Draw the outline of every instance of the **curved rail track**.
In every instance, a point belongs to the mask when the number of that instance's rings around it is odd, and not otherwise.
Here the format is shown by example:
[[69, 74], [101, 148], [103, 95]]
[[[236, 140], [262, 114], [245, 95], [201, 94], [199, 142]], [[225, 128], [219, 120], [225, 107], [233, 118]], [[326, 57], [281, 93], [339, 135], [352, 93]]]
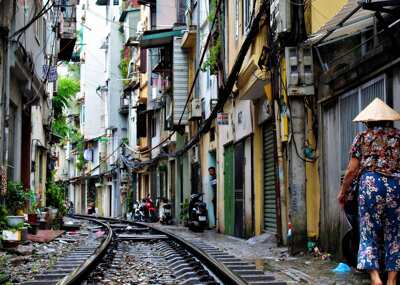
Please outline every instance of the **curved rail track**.
[[[146, 260], [156, 268], [171, 273], [158, 277], [152, 277], [150, 284], [221, 284], [282, 285], [286, 282], [276, 281], [274, 277], [256, 269], [255, 265], [246, 262], [201, 241], [188, 241], [168, 231], [163, 231], [148, 224], [117, 219], [79, 215], [74, 218], [88, 220], [98, 225], [105, 232], [104, 239], [93, 247], [83, 248], [77, 248], [67, 256], [60, 259], [51, 270], [43, 274], [35, 276], [33, 280], [21, 284], [28, 285], [48, 285], [93, 284], [106, 283], [98, 281], [98, 275], [102, 276], [112, 269], [119, 276], [130, 273], [126, 255], [130, 253], [135, 262], [141, 262], [141, 259]], [[118, 281], [111, 281], [111, 284], [118, 284]], [[120, 283], [131, 284], [126, 281]]]

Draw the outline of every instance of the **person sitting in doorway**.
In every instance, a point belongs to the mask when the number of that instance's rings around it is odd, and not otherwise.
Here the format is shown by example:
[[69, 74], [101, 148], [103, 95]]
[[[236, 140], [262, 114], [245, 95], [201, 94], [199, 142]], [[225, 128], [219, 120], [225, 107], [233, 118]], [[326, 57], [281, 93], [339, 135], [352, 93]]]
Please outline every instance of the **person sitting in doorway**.
[[215, 221], [216, 219], [216, 210], [217, 192], [217, 183], [216, 168], [212, 166], [208, 168], [209, 175], [209, 179], [210, 187], [212, 190], [212, 200], [214, 217]]

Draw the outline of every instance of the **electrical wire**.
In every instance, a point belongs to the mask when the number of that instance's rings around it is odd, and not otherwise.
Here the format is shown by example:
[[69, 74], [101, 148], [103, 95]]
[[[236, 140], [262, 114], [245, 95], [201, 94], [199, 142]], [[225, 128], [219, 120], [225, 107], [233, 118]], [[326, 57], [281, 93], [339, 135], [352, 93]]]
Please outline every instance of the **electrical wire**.
[[[290, 102], [290, 100], [287, 100], [287, 106], [290, 114], [289, 119], [291, 134], [292, 139], [294, 146], [296, 155], [304, 162], [315, 163], [319, 157], [315, 157], [315, 158], [311, 160], [304, 157], [300, 155], [296, 140], [293, 134], [293, 132], [294, 126], [293, 128], [292, 112]], [[287, 90], [287, 86], [282, 77], [282, 73], [279, 67], [279, 78], [286, 96], [288, 96]], [[280, 59], [278, 56], [277, 59], [278, 65], [280, 61]]]
[[96, 170], [101, 167], [102, 163], [106, 162], [109, 158], [115, 154], [117, 150], [119, 150], [122, 146], [123, 144], [121, 143], [118, 147], [113, 150], [107, 157], [99, 161], [99, 164], [90, 170], [89, 172], [85, 173], [84, 172], [84, 176], [87, 176], [91, 174]]
[[202, 135], [208, 132], [213, 120], [216, 118], [217, 114], [227, 101], [230, 97], [232, 91], [233, 85], [237, 80], [241, 66], [242, 66], [244, 58], [250, 46], [251, 42], [255, 36], [258, 30], [258, 25], [263, 13], [266, 9], [270, 2], [269, 0], [264, 0], [257, 15], [254, 20], [244, 41], [233, 66], [231, 72], [228, 77], [227, 82], [224, 86], [220, 97], [217, 103], [208, 118], [204, 121], [199, 129], [189, 142], [187, 143], [180, 149], [171, 154], [168, 154], [168, 157], [178, 157], [182, 155], [190, 149], [194, 145], [198, 142]]
[[[350, 54], [354, 51], [358, 49], [369, 42], [371, 40], [377, 38], [375, 37], [386, 31], [386, 29], [382, 29], [382, 30], [378, 32], [372, 36], [361, 42], [361, 43], [354, 47], [349, 50], [343, 54], [342, 54], [339, 56], [334, 58], [327, 63], [329, 65], [342, 58]], [[400, 19], [399, 19], [395, 21], [388, 26], [390, 30], [393, 26], [394, 26], [400, 23]]]
[[47, 6], [50, 2], [50, 0], [48, 0], [46, 4], [43, 7], [38, 13], [38, 14], [31, 19], [26, 25], [18, 30], [8, 37], [9, 41], [10, 40], [17, 35], [19, 35], [23, 33], [34, 23], [51, 9], [54, 5], [54, 3], [53, 3], [47, 8], [46, 8]]
[[[178, 124], [177, 122], [178, 127], [180, 126], [183, 118], [185, 114], [186, 109], [190, 101], [191, 96], [192, 96], [197, 79], [201, 70], [201, 68], [206, 52], [212, 36], [214, 27], [216, 22], [217, 16], [220, 10], [222, 2], [222, 0], [219, 0], [215, 13], [215, 15], [211, 25], [210, 30], [207, 37], [200, 60], [199, 65], [197, 68], [193, 81], [182, 112], [179, 119]], [[176, 129], [175, 129], [164, 139], [161, 142], [147, 150], [139, 152], [140, 154], [144, 154], [148, 153], [161, 146], [172, 138], [172, 136], [176, 133]]]

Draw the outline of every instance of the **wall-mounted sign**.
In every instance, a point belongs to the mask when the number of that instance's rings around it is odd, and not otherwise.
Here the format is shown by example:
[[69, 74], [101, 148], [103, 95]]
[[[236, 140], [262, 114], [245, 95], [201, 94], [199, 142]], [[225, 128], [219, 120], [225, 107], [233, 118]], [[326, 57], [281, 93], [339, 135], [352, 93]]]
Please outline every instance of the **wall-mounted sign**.
[[103, 143], [107, 143], [109, 140], [109, 138], [107, 137], [100, 137], [99, 140], [99, 142]]
[[57, 71], [57, 66], [50, 66], [50, 70], [48, 65], [43, 65], [42, 70], [43, 74], [43, 78], [47, 79], [48, 82], [54, 82], [56, 81], [58, 76]]
[[229, 114], [227, 113], [218, 113], [217, 116], [217, 124], [220, 125], [228, 125], [229, 123]]

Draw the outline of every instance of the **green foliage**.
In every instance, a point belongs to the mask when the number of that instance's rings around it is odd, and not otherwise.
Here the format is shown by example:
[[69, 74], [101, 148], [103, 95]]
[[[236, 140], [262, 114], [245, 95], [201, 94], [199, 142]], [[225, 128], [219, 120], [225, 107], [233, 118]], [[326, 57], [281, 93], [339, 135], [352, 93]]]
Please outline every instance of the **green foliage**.
[[8, 181], [7, 187], [6, 200], [6, 205], [9, 210], [11, 214], [16, 214], [17, 211], [22, 209], [24, 208], [26, 203], [29, 198], [29, 195], [25, 190], [22, 184], [12, 181]]
[[[125, 51], [123, 48], [121, 51], [121, 58], [119, 66], [121, 77], [122, 79], [128, 78], [128, 77], [129, 57], [125, 56]], [[129, 84], [129, 80], [122, 80], [123, 85], [126, 86]]]
[[[209, 51], [208, 56], [206, 60], [201, 67], [202, 71], [209, 70], [211, 74], [216, 74], [218, 70], [219, 64], [219, 59], [222, 45], [222, 41], [221, 37], [218, 32], [218, 26], [222, 24], [218, 22], [221, 19], [217, 19], [216, 24], [211, 32], [214, 34], [213, 39], [211, 42]], [[218, 15], [217, 12], [217, 0], [210, 0], [210, 11], [208, 16], [208, 20], [210, 25]]]
[[53, 180], [52, 176], [47, 183], [46, 188], [46, 205], [49, 207], [57, 208], [61, 215], [65, 214], [65, 197], [64, 188]]
[[66, 138], [67, 137], [70, 130], [70, 129], [67, 123], [65, 116], [60, 116], [53, 121], [52, 125], [52, 129], [53, 133], [54, 133], [62, 137], [62, 138]]
[[128, 145], [129, 143], [129, 139], [125, 137], [123, 138], [122, 138], [121, 142], [124, 144]]
[[208, 16], [208, 20], [211, 24], [214, 20], [214, 19], [216, 16], [217, 1], [215, 0], [211, 0], [209, 6], [210, 4], [210, 11]]
[[180, 219], [186, 222], [189, 218], [189, 200], [187, 199], [186, 198], [184, 202], [181, 206]]
[[84, 158], [84, 151], [85, 143], [83, 135], [78, 132], [79, 133], [75, 133], [73, 137], [70, 138], [72, 143], [76, 145], [75, 148], [75, 150], [77, 154], [77, 161], [76, 165], [78, 170], [81, 171], [83, 168], [85, 163]]
[[80, 84], [78, 80], [72, 78], [66, 77], [62, 77], [58, 80], [57, 93], [53, 98], [52, 101], [54, 113], [56, 119], [62, 116], [63, 109], [66, 108], [70, 107], [72, 100], [76, 94], [80, 89]]
[[36, 199], [36, 194], [34, 190], [35, 189], [31, 189], [27, 194], [28, 199], [29, 203], [29, 213], [33, 214], [37, 213], [38, 207]]
[[67, 68], [68, 68], [68, 72], [71, 76], [74, 79], [78, 81], [80, 80], [80, 64], [72, 63], [68, 63]]
[[4, 206], [0, 206], [0, 230], [6, 229], [7, 227], [7, 220], [6, 218], [8, 214], [7, 208]]
[[209, 70], [211, 74], [216, 74], [218, 70], [218, 66], [220, 53], [222, 44], [221, 38], [219, 35], [211, 47], [209, 51], [208, 57], [202, 66], [202, 71], [204, 71]]

